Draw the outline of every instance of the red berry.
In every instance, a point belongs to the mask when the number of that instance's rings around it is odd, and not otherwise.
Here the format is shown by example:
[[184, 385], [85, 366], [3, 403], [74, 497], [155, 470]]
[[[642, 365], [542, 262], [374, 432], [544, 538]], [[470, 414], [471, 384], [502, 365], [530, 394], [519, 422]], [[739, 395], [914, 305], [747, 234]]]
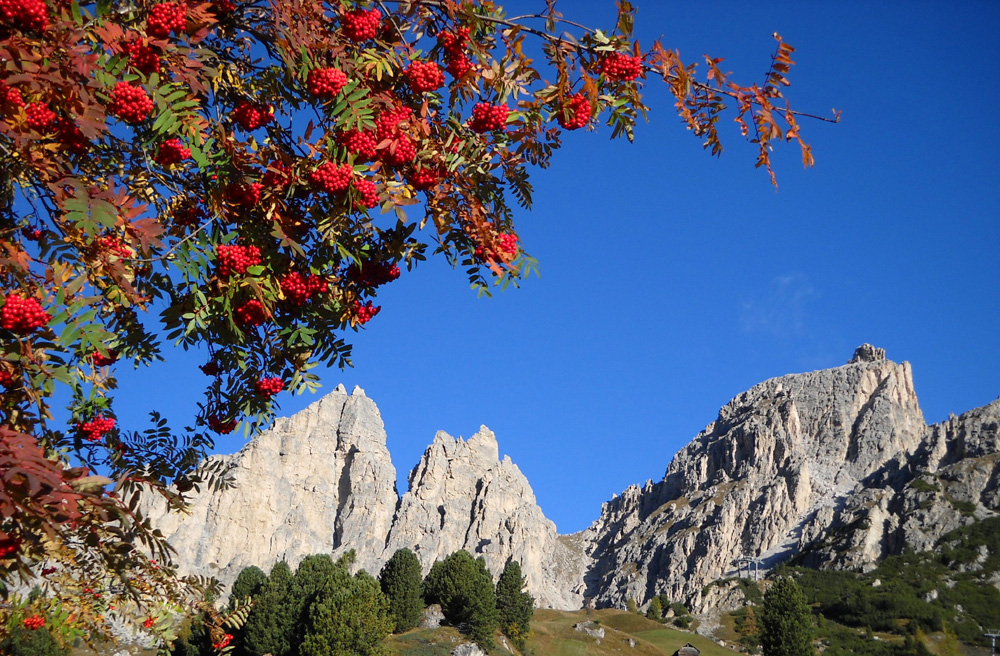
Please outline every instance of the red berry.
[[328, 282], [317, 276], [312, 274], [305, 276], [297, 272], [290, 272], [280, 279], [280, 286], [286, 300], [295, 306], [303, 306], [315, 293], [324, 293], [328, 291]]
[[399, 123], [408, 121], [412, 115], [412, 110], [408, 107], [398, 107], [394, 109], [384, 111], [380, 114], [376, 124], [376, 137], [379, 142], [393, 138], [400, 134]]
[[259, 203], [264, 185], [259, 182], [250, 182], [252, 183], [233, 184], [228, 186], [226, 190], [226, 197], [229, 202], [242, 207], [253, 207]]
[[149, 629], [153, 627], [155, 622], [154, 618], [150, 617], [147, 617], [145, 621], [144, 619], [143, 626], [145, 629]]
[[642, 61], [640, 57], [630, 55], [620, 52], [612, 52], [607, 55], [601, 65], [601, 73], [610, 80], [615, 81], [632, 81], [639, 77], [642, 73]]
[[400, 274], [400, 270], [398, 264], [391, 264], [384, 262], [370, 260], [358, 264], [352, 265], [347, 272], [348, 278], [354, 282], [366, 287], [374, 288], [393, 281], [399, 278]]
[[106, 434], [115, 428], [115, 419], [99, 415], [87, 422], [78, 423], [76, 426], [78, 430], [85, 439], [91, 442], [97, 442]]
[[591, 107], [589, 100], [581, 93], [576, 93], [566, 101], [557, 115], [557, 120], [561, 127], [568, 130], [574, 130], [586, 126], [590, 119]]
[[33, 297], [25, 298], [17, 294], [9, 293], [6, 298], [3, 306], [0, 310], [0, 326], [19, 335], [27, 335], [48, 323], [51, 317], [48, 313], [44, 311], [40, 303]]
[[161, 144], [159, 151], [154, 160], [162, 166], [169, 166], [177, 164], [186, 159], [190, 158], [191, 154], [190, 148], [184, 146], [178, 138], [171, 138]]
[[420, 168], [414, 171], [407, 176], [407, 182], [417, 190], [427, 190], [436, 186], [440, 181], [442, 177], [441, 171], [426, 167]]
[[186, 7], [180, 3], [165, 2], [152, 6], [147, 21], [147, 32], [151, 35], [158, 38], [167, 38], [171, 32], [183, 32], [186, 24]]
[[416, 93], [430, 92], [439, 89], [444, 83], [444, 75], [437, 63], [428, 61], [413, 61], [406, 70], [405, 75], [408, 81], [410, 88]]
[[327, 161], [319, 165], [310, 175], [310, 182], [315, 189], [331, 194], [344, 192], [348, 187], [354, 171], [349, 164], [337, 165], [332, 162]]
[[472, 63], [465, 50], [470, 34], [469, 28], [461, 27], [452, 32], [442, 32], [438, 37], [438, 41], [444, 51], [444, 57], [448, 72], [456, 79], [460, 78], [472, 68]]
[[25, 107], [25, 102], [19, 89], [0, 83], [0, 108], [21, 107]]
[[378, 9], [365, 10], [360, 8], [344, 13], [341, 18], [341, 30], [349, 40], [356, 42], [362, 42], [373, 38], [377, 35], [382, 15]]
[[477, 246], [474, 253], [477, 259], [484, 262], [499, 262], [506, 263], [514, 260], [518, 251], [518, 236], [512, 233], [500, 233], [492, 243], [484, 243]]
[[230, 434], [235, 428], [238, 422], [234, 419], [224, 419], [216, 415], [212, 415], [207, 418], [207, 422], [210, 428], [220, 434]]
[[43, 627], [45, 624], [45, 619], [41, 616], [36, 614], [32, 616], [25, 618], [22, 623], [24, 627], [30, 630], [36, 630]]
[[44, 0], [0, 0], [0, 26], [21, 29], [42, 31], [48, 26], [48, 12]]
[[358, 204], [363, 207], [371, 209], [379, 205], [380, 201], [377, 186], [374, 182], [366, 178], [355, 180], [353, 185], [358, 195]]
[[503, 129], [509, 115], [510, 109], [506, 104], [494, 105], [484, 102], [480, 102], [475, 105], [472, 111], [472, 117], [469, 122], [469, 127], [473, 132], [482, 133]]
[[160, 57], [157, 51], [142, 40], [128, 42], [123, 44], [123, 49], [129, 56], [129, 62], [130, 68], [134, 71], [140, 72], [147, 76], [160, 71], [161, 67]]
[[365, 324], [369, 321], [381, 310], [381, 306], [373, 306], [373, 303], [370, 301], [365, 304], [361, 304], [361, 302], [356, 300], [354, 303], [356, 318], [358, 324]]
[[12, 538], [8, 535], [0, 531], [0, 543], [0, 559], [6, 559], [17, 551], [21, 543], [21, 539], [17, 538]]
[[342, 133], [338, 137], [338, 142], [350, 152], [362, 159], [367, 160], [373, 159], [376, 154], [376, 148], [378, 143], [374, 132], [353, 129]]
[[71, 120], [67, 118], [63, 118], [58, 120], [56, 125], [57, 135], [64, 147], [71, 152], [78, 154], [82, 154], [88, 150], [91, 144], [89, 140], [85, 137], [79, 127]]
[[348, 84], [347, 76], [341, 70], [334, 68], [318, 68], [310, 70], [307, 80], [308, 92], [314, 97], [326, 99], [335, 97]]
[[98, 351], [91, 353], [90, 358], [93, 365], [99, 367], [108, 366], [114, 363], [117, 359], [117, 354], [114, 350], [110, 349], [108, 351], [108, 355], [104, 355]]
[[243, 246], [235, 245], [220, 245], [216, 247], [216, 257], [218, 265], [218, 277], [223, 278], [228, 278], [234, 273], [241, 275], [246, 275], [248, 267], [261, 264], [260, 250], [255, 246]]
[[0, 386], [10, 389], [14, 384], [15, 378], [14, 374], [10, 371], [6, 369], [0, 369]]
[[412, 161], [416, 156], [416, 149], [410, 138], [405, 135], [400, 135], [397, 139], [391, 142], [385, 152], [384, 158], [387, 164], [394, 166], [402, 166]]
[[235, 107], [232, 114], [233, 120], [245, 130], [252, 131], [269, 124], [274, 119], [273, 108], [269, 107], [265, 110], [259, 106], [247, 101], [243, 101]]
[[127, 82], [118, 82], [113, 91], [112, 101], [108, 110], [126, 123], [139, 123], [148, 117], [154, 106], [153, 102], [142, 87], [135, 86]]
[[212, 644], [214, 649], [220, 651], [230, 644], [231, 640], [234, 639], [232, 635], [227, 633], [217, 642]]
[[235, 308], [234, 313], [234, 320], [239, 327], [243, 329], [253, 328], [262, 324], [269, 318], [269, 314], [259, 300], [252, 299]]
[[268, 398], [282, 391], [285, 385], [284, 381], [278, 377], [266, 377], [260, 379], [255, 386], [256, 391], [261, 395]]
[[26, 118], [26, 122], [29, 127], [40, 132], [46, 132], [52, 127], [56, 120], [56, 115], [51, 109], [47, 103], [39, 102], [32, 102], [25, 107]]

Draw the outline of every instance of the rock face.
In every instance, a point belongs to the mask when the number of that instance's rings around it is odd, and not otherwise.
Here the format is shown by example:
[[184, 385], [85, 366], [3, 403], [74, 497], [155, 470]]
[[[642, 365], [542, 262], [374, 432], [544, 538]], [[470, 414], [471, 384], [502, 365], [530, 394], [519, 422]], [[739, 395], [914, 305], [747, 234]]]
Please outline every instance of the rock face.
[[844, 367], [769, 379], [738, 396], [670, 462], [662, 481], [632, 487], [603, 505], [600, 516], [587, 531], [561, 537], [539, 508], [527, 479], [507, 456], [501, 459], [496, 437], [485, 427], [467, 440], [438, 433], [409, 477], [409, 491], [399, 498], [379, 411], [360, 389], [348, 396], [342, 387], [253, 440], [237, 454], [220, 457], [230, 467], [236, 487], [196, 498], [190, 516], [165, 515], [158, 507], [148, 512], [177, 549], [181, 571], [210, 574], [229, 584], [247, 564], [268, 568], [281, 558], [293, 566], [305, 555], [357, 550], [358, 565], [375, 574], [396, 549], [407, 546], [417, 554], [426, 573], [434, 562], [461, 548], [482, 557], [496, 577], [510, 559], [518, 560], [539, 606], [571, 610], [586, 605], [624, 607], [630, 598], [641, 604], [663, 592], [696, 612], [741, 602], [732, 586], [707, 584], [739, 573], [742, 561], [753, 558], [762, 570], [791, 559], [823, 567], [865, 568], [889, 554], [933, 548], [948, 530], [1000, 512], [1000, 400], [928, 428], [915, 396], [910, 365], [886, 360], [884, 350], [865, 344]]

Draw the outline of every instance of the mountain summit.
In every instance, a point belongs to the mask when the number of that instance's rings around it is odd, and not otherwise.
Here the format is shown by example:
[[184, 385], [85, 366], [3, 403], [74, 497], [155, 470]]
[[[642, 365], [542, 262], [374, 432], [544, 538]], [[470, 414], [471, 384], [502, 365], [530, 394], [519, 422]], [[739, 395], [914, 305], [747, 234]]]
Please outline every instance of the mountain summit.
[[236, 454], [225, 456], [235, 487], [196, 496], [190, 516], [168, 515], [158, 506], [146, 510], [175, 547], [181, 572], [210, 574], [229, 584], [243, 567], [254, 564], [266, 569], [283, 558], [293, 565], [306, 555], [357, 550], [358, 565], [375, 574], [398, 547], [413, 548], [426, 572], [435, 561], [460, 548], [482, 556], [496, 575], [511, 558], [520, 563], [539, 606], [572, 609], [587, 603], [624, 607], [629, 598], [641, 603], [663, 592], [697, 610], [719, 604], [707, 583], [738, 573], [740, 563], [752, 558], [763, 569], [794, 558], [827, 567], [865, 568], [886, 555], [930, 548], [947, 530], [996, 514], [1000, 507], [1000, 400], [932, 427], [926, 424], [915, 395], [910, 364], [888, 361], [883, 350], [865, 344], [845, 366], [770, 379], [737, 396], [720, 410], [718, 417], [674, 457], [660, 482], [631, 487], [602, 506], [600, 516], [586, 531], [562, 537], [540, 509], [528, 482], [509, 457], [500, 458], [496, 436], [485, 427], [467, 440], [439, 432], [409, 477], [409, 490], [400, 498], [378, 408], [358, 387], [349, 396], [343, 386], [255, 438]]

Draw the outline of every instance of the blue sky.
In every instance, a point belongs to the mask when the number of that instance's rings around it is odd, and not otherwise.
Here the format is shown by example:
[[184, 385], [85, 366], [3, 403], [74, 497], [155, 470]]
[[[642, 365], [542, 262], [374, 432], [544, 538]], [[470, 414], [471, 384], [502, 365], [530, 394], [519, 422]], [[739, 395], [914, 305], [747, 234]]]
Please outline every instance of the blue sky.
[[[913, 363], [916, 390], [929, 423], [987, 403], [1000, 396], [999, 299], [1000, 278], [1000, 128], [993, 114], [1000, 105], [1000, 4], [989, 2], [643, 2], [638, 5], [638, 37], [645, 47], [659, 34], [689, 62], [711, 53], [742, 82], [762, 79], [778, 32], [797, 49], [788, 95], [795, 109], [823, 114], [842, 109], [840, 125], [803, 121], [803, 136], [814, 148], [816, 167], [803, 171], [796, 148], [786, 147], [775, 154], [780, 187], [776, 192], [753, 165], [755, 152], [724, 119], [724, 155], [714, 159], [681, 125], [664, 90], [652, 79], [645, 86], [652, 121], [638, 128], [636, 143], [610, 142], [608, 130], [570, 135], [550, 170], [535, 172], [535, 209], [519, 214], [519, 231], [526, 249], [540, 260], [541, 276], [489, 299], [475, 297], [462, 274], [441, 262], [427, 263], [379, 292], [382, 311], [355, 339], [354, 369], [324, 373], [326, 387], [361, 385], [381, 409], [401, 486], [437, 430], [468, 437], [485, 423], [528, 478], [545, 513], [564, 533], [583, 529], [599, 515], [601, 503], [631, 484], [661, 479], [672, 456], [703, 428], [734, 395], [769, 377], [844, 364], [864, 341], [885, 348], [890, 359]], [[203, 358], [177, 353], [167, 365], [122, 377], [123, 393], [116, 404], [123, 425], [162, 405], [178, 425], [190, 420], [205, 380], [195, 367]], [[565, 16], [596, 27], [613, 25], [612, 1], [561, 1]], [[290, 414], [318, 398], [284, 396], [281, 414]], [[543, 1], [506, 3], [511, 14], [539, 10]], [[237, 450], [243, 438], [220, 439], [219, 451]], [[163, 379], [170, 380], [170, 399], [163, 400]]]

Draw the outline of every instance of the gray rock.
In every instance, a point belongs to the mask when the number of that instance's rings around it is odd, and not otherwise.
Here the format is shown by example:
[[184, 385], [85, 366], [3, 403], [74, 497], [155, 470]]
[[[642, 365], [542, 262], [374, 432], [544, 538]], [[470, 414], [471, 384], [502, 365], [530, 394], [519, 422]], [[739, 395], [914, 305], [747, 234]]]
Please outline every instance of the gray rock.
[[584, 633], [599, 640], [605, 638], [605, 629], [594, 622], [588, 621], [576, 623], [573, 627], [575, 631]]
[[451, 653], [451, 656], [488, 656], [479, 646], [474, 643], [462, 643], [455, 648]]
[[444, 620], [443, 613], [440, 604], [433, 604], [425, 608], [420, 625], [419, 623], [420, 628], [439, 628]]

